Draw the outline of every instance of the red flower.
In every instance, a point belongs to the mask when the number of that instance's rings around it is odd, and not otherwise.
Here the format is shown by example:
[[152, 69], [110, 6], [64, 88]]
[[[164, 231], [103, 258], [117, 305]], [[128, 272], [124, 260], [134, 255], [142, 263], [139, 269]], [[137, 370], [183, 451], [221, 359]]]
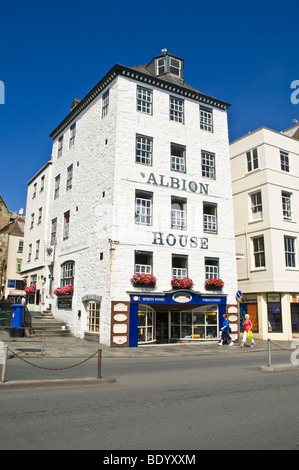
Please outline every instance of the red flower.
[[214, 286], [220, 288], [224, 286], [224, 283], [222, 279], [211, 279], [211, 278], [205, 281], [205, 286]]
[[31, 294], [36, 292], [36, 285], [32, 285], [27, 287], [23, 290], [28, 294], [32, 293]]
[[66, 287], [61, 287], [54, 290], [54, 294], [58, 296], [61, 295], [68, 295], [73, 294], [74, 290], [74, 287], [72, 286], [64, 286]]
[[171, 283], [172, 287], [177, 288], [181, 288], [192, 289], [193, 285], [194, 285], [192, 280], [188, 278], [173, 278], [171, 281]]
[[156, 279], [153, 275], [149, 274], [134, 274], [132, 278], [130, 280], [133, 284], [138, 285], [138, 284], [145, 285], [155, 285], [156, 283]]

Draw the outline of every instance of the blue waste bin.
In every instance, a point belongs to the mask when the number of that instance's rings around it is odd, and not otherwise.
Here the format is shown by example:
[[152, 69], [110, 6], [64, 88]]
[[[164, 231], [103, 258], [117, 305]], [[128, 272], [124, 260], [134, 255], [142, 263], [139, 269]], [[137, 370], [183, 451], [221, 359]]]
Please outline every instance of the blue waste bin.
[[11, 321], [10, 325], [11, 327], [10, 332], [10, 336], [13, 337], [23, 337], [24, 335], [24, 329], [18, 329], [23, 327], [24, 325], [24, 310], [25, 306], [22, 304], [16, 304], [11, 306]]

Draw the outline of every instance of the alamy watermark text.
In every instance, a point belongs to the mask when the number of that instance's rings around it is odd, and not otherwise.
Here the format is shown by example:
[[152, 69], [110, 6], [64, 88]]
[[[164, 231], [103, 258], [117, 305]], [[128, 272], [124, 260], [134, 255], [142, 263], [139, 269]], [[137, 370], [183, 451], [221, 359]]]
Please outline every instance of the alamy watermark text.
[[3, 104], [5, 104], [5, 87], [4, 82], [0, 80], [0, 105]]
[[299, 102], [299, 80], [294, 80], [291, 84], [290, 88], [296, 90], [294, 91], [293, 91], [290, 98], [292, 103], [293, 104], [297, 105]]

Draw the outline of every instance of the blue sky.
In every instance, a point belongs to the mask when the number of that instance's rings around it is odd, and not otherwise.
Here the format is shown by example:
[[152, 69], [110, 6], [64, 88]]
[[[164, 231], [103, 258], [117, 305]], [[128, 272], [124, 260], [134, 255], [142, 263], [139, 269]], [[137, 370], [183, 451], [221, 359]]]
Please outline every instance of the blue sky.
[[50, 159], [52, 142], [49, 134], [68, 114], [73, 98], [83, 98], [87, 93], [115, 63], [131, 66], [149, 63], [152, 58], [160, 53], [163, 46], [185, 60], [184, 76], [186, 83], [209, 95], [232, 103], [228, 113], [230, 141], [234, 140], [262, 126], [279, 131], [293, 126], [293, 119], [299, 119], [299, 106], [291, 103], [291, 82], [299, 80], [298, 59], [298, 32], [299, 0], [278, 1], [274, 0], [215, 0], [211, 2], [199, 0], [152, 0], [148, 2], [134, 1], [70, 0], [34, 1], [13, 0], [0, 5], [0, 79], [5, 85], [5, 104], [0, 104], [0, 193], [10, 210], [17, 211], [26, 205], [27, 181]]

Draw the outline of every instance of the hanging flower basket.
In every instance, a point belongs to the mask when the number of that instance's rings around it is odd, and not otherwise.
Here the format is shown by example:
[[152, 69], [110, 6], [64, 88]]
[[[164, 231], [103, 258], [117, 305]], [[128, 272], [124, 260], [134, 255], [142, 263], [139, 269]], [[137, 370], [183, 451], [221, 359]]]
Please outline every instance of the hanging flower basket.
[[36, 291], [36, 285], [33, 285], [26, 287], [24, 290], [26, 294], [34, 294]]
[[72, 286], [64, 286], [66, 287], [61, 287], [54, 290], [54, 294], [58, 296], [65, 295], [72, 295], [74, 291], [74, 287]]
[[194, 284], [192, 280], [188, 278], [174, 278], [171, 280], [171, 284], [173, 288], [184, 289], [192, 289]]
[[216, 289], [221, 290], [224, 285], [224, 283], [222, 279], [209, 279], [205, 281], [205, 288], [208, 290], [214, 290]]
[[155, 286], [156, 284], [156, 279], [153, 275], [149, 274], [134, 274], [132, 278], [129, 280], [136, 286]]

